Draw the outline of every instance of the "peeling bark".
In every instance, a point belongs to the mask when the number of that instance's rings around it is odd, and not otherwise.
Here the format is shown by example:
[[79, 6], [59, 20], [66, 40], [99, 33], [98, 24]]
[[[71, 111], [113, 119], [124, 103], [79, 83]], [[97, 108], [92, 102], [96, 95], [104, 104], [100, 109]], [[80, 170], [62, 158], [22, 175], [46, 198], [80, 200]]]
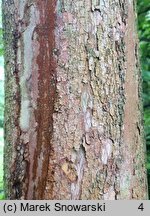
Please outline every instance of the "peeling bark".
[[141, 112], [141, 86], [138, 60], [136, 31], [135, 26], [135, 16], [133, 1], [117, 0], [110, 1], [88, 0], [78, 1], [62, 0], [52, 0], [42, 1], [38, 0], [12, 1], [3, 1], [3, 15], [5, 50], [5, 165], [5, 192], [8, 199], [102, 199], [106, 200], [125, 199], [147, 199], [147, 186], [144, 153], [145, 147], [143, 136], [143, 130]]

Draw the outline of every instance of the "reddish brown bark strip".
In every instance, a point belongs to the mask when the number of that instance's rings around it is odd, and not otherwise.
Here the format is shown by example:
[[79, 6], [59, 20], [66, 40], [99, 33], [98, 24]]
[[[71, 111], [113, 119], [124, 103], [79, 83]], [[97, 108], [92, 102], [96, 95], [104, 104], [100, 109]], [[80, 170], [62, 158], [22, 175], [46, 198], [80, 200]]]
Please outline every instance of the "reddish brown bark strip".
[[[37, 67], [32, 71], [32, 77], [38, 68], [38, 81], [37, 79], [38, 91], [39, 93], [37, 99], [37, 109], [34, 110], [35, 120], [37, 125], [36, 130], [36, 136], [34, 140], [33, 139], [34, 134], [30, 133], [29, 149], [30, 157], [29, 155], [30, 160], [29, 177], [27, 199], [43, 199], [49, 163], [49, 155], [52, 150], [51, 137], [53, 129], [53, 119], [52, 117], [54, 108], [54, 104], [56, 93], [56, 62], [54, 58], [55, 41], [55, 37], [54, 33], [56, 16], [55, 14], [56, 0], [48, 1], [37, 1], [36, 6], [38, 11], [40, 15], [39, 20], [40, 20], [39, 24], [35, 27], [33, 38], [36, 33], [36, 39], [38, 42], [39, 49], [39, 53], [36, 60]], [[33, 80], [33, 87], [34, 85], [35, 80]], [[32, 150], [34, 147], [34, 151]]]

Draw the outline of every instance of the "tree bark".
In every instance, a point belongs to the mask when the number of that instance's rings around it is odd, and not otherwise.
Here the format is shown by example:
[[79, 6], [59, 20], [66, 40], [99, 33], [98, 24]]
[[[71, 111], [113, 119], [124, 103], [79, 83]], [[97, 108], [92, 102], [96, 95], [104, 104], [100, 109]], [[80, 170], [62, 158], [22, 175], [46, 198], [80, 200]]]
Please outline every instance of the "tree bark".
[[5, 144], [4, 167], [5, 193], [7, 199], [100, 199], [104, 200], [133, 199], [147, 199], [147, 184], [145, 162], [145, 143], [143, 137], [141, 93], [141, 78], [138, 57], [138, 43], [135, 22], [134, 4], [132, 0], [101, 0], [79, 0], [75, 1], [65, 0], [26, 0], [22, 1], [16, 0], [3, 1], [3, 17], [5, 52]]

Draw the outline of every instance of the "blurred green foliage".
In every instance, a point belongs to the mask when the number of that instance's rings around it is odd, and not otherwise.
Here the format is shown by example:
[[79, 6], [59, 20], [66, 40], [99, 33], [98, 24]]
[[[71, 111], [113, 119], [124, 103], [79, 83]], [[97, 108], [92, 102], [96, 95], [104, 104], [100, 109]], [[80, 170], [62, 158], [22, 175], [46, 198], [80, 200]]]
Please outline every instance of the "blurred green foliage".
[[2, 27], [2, 19], [1, 12], [2, 14], [1, 9], [1, 0], [0, 1], [0, 56], [3, 56], [3, 50], [4, 52], [3, 45], [3, 37], [2, 30], [3, 32]]
[[1, 8], [1, 0], [0, 2], [0, 127], [3, 127], [3, 118], [4, 102], [4, 88], [3, 73], [4, 73], [3, 70], [3, 52], [4, 48], [3, 50], [2, 32], [2, 23]]
[[[4, 127], [3, 126], [3, 122], [4, 118], [3, 120], [4, 116], [3, 118], [4, 114], [3, 116], [4, 106], [4, 81], [2, 80], [0, 80], [0, 128]], [[0, 74], [1, 72], [1, 66], [0, 68]]]
[[4, 199], [3, 186], [3, 148], [4, 144], [3, 135], [3, 128], [4, 114], [3, 116], [4, 110], [4, 70], [3, 53], [4, 48], [3, 50], [2, 32], [2, 24], [1, 7], [1, 0], [0, 1], [0, 199]]
[[144, 121], [145, 133], [147, 149], [147, 165], [149, 192], [149, 197], [150, 195], [150, 0], [137, 0], [138, 23], [138, 30], [140, 43], [141, 59], [141, 65], [143, 81], [143, 88], [144, 116]]

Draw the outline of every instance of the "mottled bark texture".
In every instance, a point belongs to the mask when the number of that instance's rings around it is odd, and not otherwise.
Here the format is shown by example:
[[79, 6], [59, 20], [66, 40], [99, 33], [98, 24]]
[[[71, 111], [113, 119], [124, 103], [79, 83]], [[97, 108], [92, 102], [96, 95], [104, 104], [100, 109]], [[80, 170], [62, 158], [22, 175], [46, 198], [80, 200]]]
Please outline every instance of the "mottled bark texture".
[[137, 50], [137, 37], [135, 25], [135, 16], [133, 0], [47, 0], [3, 0], [3, 16], [5, 51], [5, 156], [4, 161], [5, 177], [5, 191], [7, 199], [102, 199], [106, 200], [125, 199], [147, 199], [147, 186], [145, 164], [145, 145], [143, 139], [143, 132], [141, 112], [141, 87], [140, 74]]

